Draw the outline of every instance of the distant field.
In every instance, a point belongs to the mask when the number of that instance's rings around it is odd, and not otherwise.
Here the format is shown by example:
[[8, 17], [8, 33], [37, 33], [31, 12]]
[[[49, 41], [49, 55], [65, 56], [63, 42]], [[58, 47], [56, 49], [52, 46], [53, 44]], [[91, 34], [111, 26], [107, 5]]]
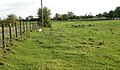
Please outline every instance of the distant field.
[[103, 69], [118, 70], [120, 69], [120, 21], [118, 20], [109, 20], [107, 21], [80, 21], [62, 22], [64, 21], [58, 22], [51, 22], [53, 23], [53, 27], [51, 28], [45, 28], [44, 27], [43, 32], [39, 32], [35, 31], [36, 32], [26, 34], [16, 42], [17, 41], [14, 41], [15, 45], [14, 43], [13, 47], [3, 53], [1, 49], [0, 52], [0, 70], [15, 70], [13, 69], [20, 70], [78, 70], [85, 69], [87, 70], [92, 69], [99, 70]]

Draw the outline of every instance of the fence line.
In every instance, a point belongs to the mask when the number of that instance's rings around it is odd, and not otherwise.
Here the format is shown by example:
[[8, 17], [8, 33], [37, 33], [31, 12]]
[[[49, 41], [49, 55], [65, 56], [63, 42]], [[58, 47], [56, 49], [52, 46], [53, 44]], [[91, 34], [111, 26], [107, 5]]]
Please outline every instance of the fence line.
[[[12, 29], [12, 24], [13, 23], [8, 23], [9, 29], [8, 30], [10, 31], [6, 32], [5, 28], [5, 24], [7, 23], [2, 23], [2, 48], [3, 48], [7, 47], [5, 45], [5, 35], [8, 36], [9, 36], [9, 42], [12, 43], [13, 39], [12, 41], [13, 37], [12, 35], [14, 32], [16, 40], [18, 38], [18, 34], [19, 32], [21, 37], [22, 33], [25, 33], [29, 31], [29, 29], [31, 33], [32, 31], [37, 29], [37, 23], [35, 22], [30, 22], [29, 20], [29, 25], [28, 27], [28, 22], [26, 21], [19, 21], [19, 25], [17, 26], [18, 23], [16, 21], [14, 24], [15, 26], [13, 28], [15, 29]], [[6, 34], [9, 33], [8, 35]], [[25, 22], [26, 22], [26, 23], [25, 24]], [[19, 27], [19, 28], [18, 29], [18, 27]]]

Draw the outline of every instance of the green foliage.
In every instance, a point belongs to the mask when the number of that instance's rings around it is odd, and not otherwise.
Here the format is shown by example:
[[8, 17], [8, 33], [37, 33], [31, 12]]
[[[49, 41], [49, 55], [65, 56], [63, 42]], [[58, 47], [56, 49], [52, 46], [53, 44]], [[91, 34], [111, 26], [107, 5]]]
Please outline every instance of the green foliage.
[[25, 18], [27, 19], [24, 20], [29, 21], [34, 19], [32, 15], [31, 15]]
[[117, 18], [119, 17], [120, 19], [120, 7], [117, 7], [115, 10], [115, 14]]
[[62, 16], [60, 14], [56, 13], [54, 18], [52, 19], [57, 20], [62, 20]]
[[68, 20], [69, 18], [68, 14], [62, 14], [62, 20]]
[[115, 12], [111, 10], [110, 12], [109, 10], [108, 16], [110, 19], [114, 19], [115, 17]]
[[93, 17], [92, 13], [89, 13], [87, 16], [87, 14], [83, 16], [79, 16], [75, 15], [74, 14], [73, 12], [69, 12], [66, 14], [60, 14], [56, 13], [55, 16], [54, 18], [53, 16], [53, 20], [64, 21], [70, 21], [83, 19], [92, 19]]
[[54, 18], [52, 19], [56, 20], [60, 20], [58, 21], [62, 20], [66, 20], [66, 21], [70, 19], [77, 19], [73, 16], [75, 16], [73, 12], [69, 12], [66, 14], [61, 14], [63, 15], [56, 13]]
[[95, 15], [99, 18], [103, 16], [100, 12], [98, 15]]
[[1, 23], [5, 23], [5, 27], [8, 27], [9, 23], [13, 24], [11, 25], [14, 26], [15, 22], [18, 22], [18, 19], [16, 15], [15, 14], [11, 14], [6, 17], [8, 18], [1, 20], [0, 18], [0, 25], [1, 27]]
[[12, 27], [16, 21], [17, 22], [18, 19], [16, 15], [15, 14], [12, 14], [8, 15], [6, 20], [8, 23], [12, 23]]
[[104, 12], [102, 16], [107, 18], [108, 20], [108, 13], [106, 12]]
[[[43, 24], [41, 23], [42, 22], [42, 9], [41, 8], [38, 9], [38, 13], [37, 14], [39, 18], [38, 18], [40, 22], [39, 25], [43, 26], [43, 27], [50, 27], [51, 29], [52, 25], [51, 26], [50, 15], [52, 14], [50, 13], [50, 9], [49, 9], [46, 7], [43, 8], [43, 18], [44, 20], [43, 20]], [[41, 23], [41, 24], [40, 24]]]
[[72, 12], [68, 12], [68, 15], [69, 19], [73, 19], [74, 13]]

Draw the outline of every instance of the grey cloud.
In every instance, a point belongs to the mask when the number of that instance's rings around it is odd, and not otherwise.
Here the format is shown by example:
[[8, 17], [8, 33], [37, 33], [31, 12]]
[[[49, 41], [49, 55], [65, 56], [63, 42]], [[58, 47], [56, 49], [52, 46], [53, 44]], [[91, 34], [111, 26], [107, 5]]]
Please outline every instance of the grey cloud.
[[24, 1], [11, 3], [0, 5], [0, 16], [8, 15], [5, 13], [12, 13], [10, 12], [15, 13], [22, 11], [23, 13], [23, 10], [30, 9], [32, 8], [30, 7], [37, 5], [38, 4], [37, 1], [35, 1], [31, 0], [33, 1], [29, 1], [23, 2]]

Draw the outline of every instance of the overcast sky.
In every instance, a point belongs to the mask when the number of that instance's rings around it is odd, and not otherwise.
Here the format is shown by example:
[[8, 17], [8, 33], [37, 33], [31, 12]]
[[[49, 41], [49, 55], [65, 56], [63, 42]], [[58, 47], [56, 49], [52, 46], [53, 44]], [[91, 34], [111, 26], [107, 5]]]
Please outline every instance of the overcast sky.
[[[51, 11], [52, 15], [51, 14], [52, 18], [55, 14], [55, 13], [59, 13], [61, 14], [69, 12], [67, 11], [71, 11], [73, 12], [77, 15], [85, 15], [87, 13], [93, 13], [91, 14], [95, 15], [99, 13], [108, 12], [108, 11], [113, 10], [118, 6], [120, 6], [120, 0], [43, 0], [43, 5], [48, 7]], [[0, 16], [1, 18], [5, 18], [8, 14], [12, 14], [13, 13], [17, 15], [17, 16], [21, 16], [25, 18], [25, 17], [30, 15], [37, 16], [37, 11], [40, 6], [41, 0], [0, 0]]]

